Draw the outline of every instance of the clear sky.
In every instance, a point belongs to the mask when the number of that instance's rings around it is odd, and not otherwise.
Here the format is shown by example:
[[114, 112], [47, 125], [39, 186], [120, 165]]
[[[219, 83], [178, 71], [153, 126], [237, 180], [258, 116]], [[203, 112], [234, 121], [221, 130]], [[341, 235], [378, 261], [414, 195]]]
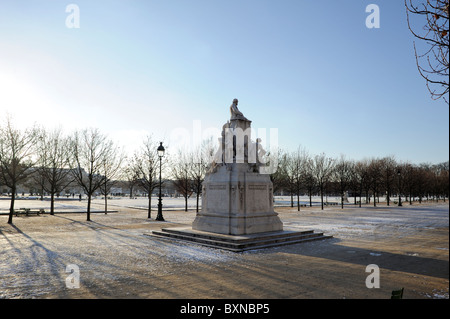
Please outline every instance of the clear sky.
[[[189, 144], [196, 137], [195, 130], [205, 132], [219, 131], [230, 116], [229, 107], [234, 97], [239, 99], [239, 108], [252, 122], [252, 127], [268, 129], [264, 141], [269, 140], [269, 128], [278, 128], [278, 146], [291, 151], [300, 146], [314, 155], [322, 152], [332, 157], [344, 156], [357, 160], [373, 157], [393, 156], [399, 161], [438, 163], [449, 160], [449, 106], [443, 101], [433, 101], [416, 67], [413, 48], [413, 37], [407, 27], [404, 0], [294, 0], [290, 1], [242, 0], [163, 0], [158, 1], [142, 0], [72, 1], [50, 0], [0, 0], [0, 121], [9, 112], [16, 126], [25, 127], [36, 123], [49, 127], [61, 126], [68, 132], [78, 128], [95, 127], [130, 149], [140, 144], [143, 136], [152, 132], [156, 139], [165, 139], [172, 149], [182, 141]], [[380, 8], [380, 28], [366, 28], [366, 7], [374, 3]], [[66, 6], [71, 3], [79, 7], [79, 28], [68, 28], [66, 21], [73, 12], [66, 12]]]

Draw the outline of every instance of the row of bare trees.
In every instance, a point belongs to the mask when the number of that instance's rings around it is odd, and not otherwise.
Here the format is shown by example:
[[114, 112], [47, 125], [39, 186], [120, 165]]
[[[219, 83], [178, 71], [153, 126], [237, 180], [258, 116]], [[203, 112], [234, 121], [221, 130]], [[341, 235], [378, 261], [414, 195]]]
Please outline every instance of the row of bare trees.
[[202, 191], [202, 184], [212, 159], [215, 150], [211, 139], [205, 140], [198, 146], [191, 150], [179, 151], [171, 162], [170, 175], [172, 179], [174, 187], [185, 199], [185, 212], [188, 208], [188, 198], [195, 194], [196, 196], [196, 210], [198, 213], [200, 207], [199, 202]]
[[14, 127], [12, 121], [8, 118], [4, 126], [0, 126], [0, 184], [8, 187], [11, 191], [11, 201], [10, 205], [8, 223], [12, 223], [16, 195], [18, 186], [31, 179], [43, 190], [49, 193], [51, 197], [50, 215], [54, 213], [54, 197], [70, 185], [75, 184], [82, 189], [88, 198], [87, 211], [87, 220], [90, 221], [91, 203], [92, 196], [97, 192], [107, 195], [117, 179], [125, 157], [118, 146], [117, 146], [97, 129], [87, 129], [75, 132], [69, 136], [65, 136], [60, 128], [50, 131], [37, 127], [21, 130]]
[[[196, 210], [199, 211], [200, 203], [200, 197], [202, 193], [202, 184], [213, 153], [213, 149], [211, 140], [205, 140], [201, 145], [191, 150], [180, 150], [175, 154], [163, 158], [161, 163], [164, 176], [162, 183], [164, 185], [170, 181], [175, 191], [185, 199], [185, 211], [188, 211], [188, 199], [195, 194], [196, 198]], [[153, 137], [148, 135], [141, 148], [135, 152], [133, 156], [128, 160], [123, 172], [123, 179], [127, 182], [131, 195], [134, 187], [138, 187], [146, 193], [148, 197], [148, 218], [151, 218], [151, 207], [152, 193], [159, 187], [160, 159], [157, 154], [156, 150], [158, 146], [158, 142], [152, 138]]]
[[[4, 124], [0, 123], [0, 185], [8, 187], [12, 195], [9, 213], [8, 223], [12, 223], [16, 193], [19, 185], [25, 185], [30, 180], [42, 190], [50, 194], [50, 214], [54, 213], [54, 197], [75, 184], [87, 197], [87, 220], [90, 221], [91, 203], [92, 197], [100, 192], [104, 197], [106, 214], [108, 194], [118, 182], [126, 183], [132, 195], [133, 188], [138, 187], [148, 195], [148, 218], [151, 218], [151, 206], [152, 194], [162, 182], [171, 182], [177, 193], [184, 197], [186, 211], [189, 198], [195, 194], [198, 212], [203, 180], [215, 150], [212, 140], [206, 140], [199, 146], [191, 150], [185, 150], [160, 159], [157, 155], [158, 142], [149, 135], [143, 142], [140, 148], [132, 154], [125, 155], [122, 149], [97, 129], [84, 129], [65, 136], [61, 129], [50, 131], [37, 127], [22, 130], [15, 128], [11, 120], [7, 119]], [[324, 196], [331, 194], [340, 195], [343, 208], [344, 195], [349, 192], [358, 197], [360, 206], [364, 195], [366, 202], [372, 195], [376, 206], [376, 197], [385, 196], [388, 206], [393, 195], [402, 195], [412, 201], [413, 198], [447, 198], [449, 191], [448, 162], [436, 165], [424, 164], [417, 165], [397, 162], [393, 157], [375, 158], [358, 161], [349, 160], [342, 156], [336, 159], [330, 158], [323, 154], [313, 156], [301, 148], [291, 152], [278, 152], [278, 169], [271, 175], [275, 192], [283, 191], [291, 195], [291, 207], [294, 202], [293, 198], [297, 197], [297, 206], [300, 211], [300, 196], [305, 194], [309, 196], [310, 205], [312, 205], [312, 196], [318, 194], [321, 198], [322, 210], [324, 205]], [[160, 160], [164, 175], [164, 180], [160, 182]]]
[[293, 198], [297, 196], [297, 207], [300, 211], [300, 196], [304, 194], [309, 196], [310, 207], [312, 204], [312, 196], [316, 194], [320, 195], [322, 210], [324, 206], [324, 195], [329, 194], [341, 196], [341, 207], [343, 208], [345, 195], [350, 192], [354, 197], [354, 203], [361, 205], [363, 196], [367, 204], [372, 195], [374, 207], [381, 196], [385, 196], [389, 206], [393, 195], [406, 197], [412, 205], [413, 198], [417, 198], [420, 202], [424, 199], [447, 199], [449, 195], [449, 162], [434, 165], [428, 164], [416, 164], [397, 162], [393, 156], [366, 159], [357, 161], [347, 159], [343, 156], [336, 158], [327, 157], [324, 153], [312, 156], [301, 147], [293, 152], [278, 152], [278, 169], [272, 176], [275, 192], [283, 191], [291, 195], [291, 207], [295, 204]]
[[[15, 210], [15, 202], [18, 186], [29, 184], [37, 185], [42, 194], [46, 191], [50, 196], [50, 214], [54, 215], [54, 205], [55, 197], [68, 188], [78, 187], [87, 198], [87, 220], [90, 221], [91, 205], [92, 197], [99, 192], [104, 198], [105, 214], [108, 209], [107, 202], [111, 189], [120, 182], [127, 184], [132, 195], [134, 188], [138, 188], [148, 195], [148, 218], [151, 218], [151, 206], [152, 194], [159, 185], [160, 161], [156, 151], [158, 144], [151, 136], [147, 136], [140, 148], [127, 157], [118, 145], [109, 139], [97, 129], [84, 129], [65, 136], [61, 129], [50, 131], [37, 127], [22, 130], [15, 128], [10, 118], [7, 118], [4, 124], [0, 123], [0, 186], [6, 186], [11, 194], [8, 223], [12, 223]], [[170, 162], [166, 157], [162, 159], [161, 166], [165, 171], [165, 179], [171, 179], [174, 189], [186, 199], [185, 211], [188, 200], [194, 193], [197, 197], [197, 212], [199, 208], [199, 199], [201, 195], [202, 184], [212, 153], [211, 141], [206, 141], [193, 151], [180, 152], [171, 157]]]

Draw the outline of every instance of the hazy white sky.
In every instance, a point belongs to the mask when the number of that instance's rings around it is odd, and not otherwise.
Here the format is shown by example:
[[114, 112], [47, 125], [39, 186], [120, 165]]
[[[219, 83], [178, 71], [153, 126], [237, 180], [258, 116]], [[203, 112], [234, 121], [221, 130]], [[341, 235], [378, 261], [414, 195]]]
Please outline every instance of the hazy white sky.
[[[8, 111], [19, 128], [37, 123], [49, 127], [61, 126], [68, 132], [78, 128], [96, 127], [130, 149], [140, 144], [143, 136], [152, 132], [156, 139], [164, 139], [173, 147], [193, 140], [196, 130], [204, 133], [218, 131], [229, 118], [229, 107], [234, 97], [239, 99], [239, 108], [252, 122], [252, 127], [267, 129], [267, 142], [270, 128], [278, 128], [278, 146], [292, 150], [301, 146], [312, 154], [325, 153], [333, 158], [343, 154], [352, 159], [393, 155], [399, 161], [439, 163], [449, 159], [449, 107], [442, 101], [433, 101], [416, 69], [412, 36], [407, 28], [403, 1], [373, 0], [281, 1], [253, 0], [209, 1], [203, 0], [179, 1], [113, 1], [1, 0], [0, 5], [0, 122]], [[376, 3], [380, 9], [380, 29], [366, 28], [366, 5]], [[68, 28], [66, 6], [70, 3], [76, 4], [80, 10], [80, 28]]]

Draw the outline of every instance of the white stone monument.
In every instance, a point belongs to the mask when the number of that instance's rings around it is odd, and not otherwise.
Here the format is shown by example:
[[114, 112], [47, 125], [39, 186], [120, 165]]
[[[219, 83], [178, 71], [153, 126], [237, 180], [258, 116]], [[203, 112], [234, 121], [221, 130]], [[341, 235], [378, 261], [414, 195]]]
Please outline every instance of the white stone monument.
[[238, 100], [234, 99], [230, 107], [231, 117], [223, 126], [222, 135], [219, 139], [219, 146], [209, 170], [204, 179], [202, 190], [202, 210], [198, 212], [191, 227], [178, 227], [164, 228], [152, 231], [151, 236], [193, 242], [206, 246], [239, 252], [250, 249], [257, 249], [321, 239], [332, 238], [321, 233], [314, 233], [313, 230], [285, 229], [273, 206], [273, 187], [269, 174], [262, 174], [264, 164], [263, 157], [265, 153], [258, 138], [254, 143], [251, 138], [251, 121], [244, 117], [237, 107]]
[[234, 235], [240, 235], [283, 230], [283, 225], [273, 207], [273, 187], [269, 174], [260, 174], [259, 169], [261, 156], [265, 153], [260, 144], [260, 138], [254, 143], [251, 138], [251, 121], [244, 117], [237, 107], [238, 100], [234, 99], [230, 107], [231, 118], [223, 127], [221, 140], [214, 161], [211, 165], [210, 171], [206, 174], [203, 184], [202, 195], [202, 210], [197, 215], [192, 225], [192, 229], [216, 233]]

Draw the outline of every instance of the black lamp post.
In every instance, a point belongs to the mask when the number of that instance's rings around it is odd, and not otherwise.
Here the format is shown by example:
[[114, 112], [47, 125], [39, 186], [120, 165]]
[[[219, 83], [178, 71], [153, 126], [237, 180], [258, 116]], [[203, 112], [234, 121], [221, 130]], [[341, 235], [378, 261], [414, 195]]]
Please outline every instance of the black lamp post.
[[162, 202], [161, 185], [161, 181], [162, 177], [161, 176], [162, 158], [164, 155], [165, 150], [162, 144], [162, 142], [160, 142], [160, 146], [157, 149], [158, 154], [160, 162], [160, 172], [159, 181], [160, 179], [159, 186], [159, 196], [158, 207], [158, 211], [156, 219], [158, 221], [164, 221], [164, 219], [162, 213]]
[[401, 172], [399, 168], [397, 172], [398, 178], [398, 183], [399, 195], [398, 195], [399, 197], [398, 206], [402, 206], [401, 197]]

